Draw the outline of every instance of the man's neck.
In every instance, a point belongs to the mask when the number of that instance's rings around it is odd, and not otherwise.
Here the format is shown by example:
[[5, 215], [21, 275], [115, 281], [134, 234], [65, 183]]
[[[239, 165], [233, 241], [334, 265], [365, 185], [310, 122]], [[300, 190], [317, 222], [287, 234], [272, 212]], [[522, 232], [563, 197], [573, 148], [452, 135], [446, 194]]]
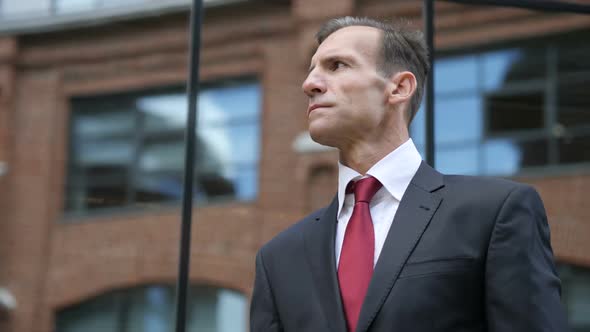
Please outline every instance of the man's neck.
[[346, 148], [347, 149], [340, 149], [340, 162], [344, 165], [358, 172], [363, 175], [375, 164], [404, 143], [410, 138], [406, 136], [407, 137], [388, 141], [382, 141], [377, 144], [369, 144], [362, 142]]

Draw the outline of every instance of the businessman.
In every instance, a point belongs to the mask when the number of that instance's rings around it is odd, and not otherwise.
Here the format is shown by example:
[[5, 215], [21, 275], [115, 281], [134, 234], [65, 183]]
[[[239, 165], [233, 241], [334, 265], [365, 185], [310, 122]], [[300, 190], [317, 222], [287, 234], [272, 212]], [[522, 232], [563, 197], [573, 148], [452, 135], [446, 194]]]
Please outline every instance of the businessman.
[[427, 51], [421, 32], [366, 18], [345, 17], [328, 21], [317, 34], [318, 45], [302, 88], [309, 100], [307, 112], [310, 135], [316, 142], [339, 149], [339, 177], [337, 193], [329, 206], [313, 213], [281, 233], [260, 249], [256, 261], [256, 273], [250, 318], [251, 332], [281, 331], [292, 332], [394, 331], [399, 332], [459, 332], [464, 331], [513, 332], [567, 331], [565, 313], [560, 301], [560, 282], [555, 269], [548, 224], [541, 199], [534, 189], [526, 185], [499, 179], [443, 175], [423, 162], [408, 134], [408, 127], [419, 107], [428, 70]]

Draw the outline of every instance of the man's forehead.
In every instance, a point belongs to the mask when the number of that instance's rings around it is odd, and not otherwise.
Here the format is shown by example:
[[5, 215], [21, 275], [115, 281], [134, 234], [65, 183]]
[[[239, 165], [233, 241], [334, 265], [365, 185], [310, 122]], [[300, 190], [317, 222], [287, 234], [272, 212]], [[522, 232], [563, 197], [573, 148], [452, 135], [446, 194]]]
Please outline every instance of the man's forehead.
[[367, 26], [349, 26], [337, 30], [328, 36], [318, 47], [311, 60], [312, 64], [318, 55], [347, 52], [352, 52], [356, 51], [364, 53], [374, 53], [380, 40], [382, 31], [376, 28]]

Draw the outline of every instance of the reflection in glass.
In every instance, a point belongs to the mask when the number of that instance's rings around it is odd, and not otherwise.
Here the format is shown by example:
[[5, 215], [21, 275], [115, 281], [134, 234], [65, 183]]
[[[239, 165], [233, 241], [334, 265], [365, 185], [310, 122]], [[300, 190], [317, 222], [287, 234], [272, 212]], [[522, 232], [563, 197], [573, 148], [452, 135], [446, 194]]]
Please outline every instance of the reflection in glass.
[[475, 141], [481, 140], [482, 134], [482, 114], [481, 99], [475, 94], [470, 96], [441, 98], [436, 101], [435, 110], [436, 108], [435, 119], [435, 132], [437, 144], [441, 143]]
[[56, 1], [55, 5], [57, 13], [68, 13], [80, 11], [85, 11], [90, 10], [95, 8], [96, 4], [96, 0], [54, 0]]
[[482, 78], [483, 87], [487, 90], [495, 90], [501, 87], [507, 79], [508, 73], [515, 63], [518, 63], [522, 57], [522, 52], [518, 49], [507, 49], [505, 50], [494, 51], [482, 54], [480, 58], [482, 62], [483, 72], [483, 80]]
[[78, 108], [77, 112], [72, 113], [72, 118], [70, 122], [71, 133], [70, 150], [67, 190], [66, 209], [72, 211], [105, 207], [112, 207], [123, 206], [128, 202], [130, 183], [128, 166], [133, 158], [133, 139], [131, 135], [133, 127], [132, 113], [124, 109], [118, 112], [100, 112], [95, 108], [73, 103], [73, 108]]
[[583, 79], [566, 81], [560, 84], [558, 88], [558, 123], [568, 128], [576, 127], [582, 125], [590, 125], [590, 111], [589, 107], [590, 103], [590, 70]]
[[485, 142], [483, 147], [485, 159], [485, 174], [493, 175], [502, 174], [516, 174], [520, 169], [520, 152], [517, 146], [513, 143], [511, 139], [490, 139]]
[[588, 38], [588, 31], [582, 31], [562, 36], [556, 40], [557, 46], [559, 50], [558, 59], [558, 75], [562, 78], [568, 78], [572, 75], [583, 77], [586, 77], [590, 71], [590, 58], [588, 55], [590, 52], [590, 45], [585, 42], [580, 42], [580, 38]]
[[569, 163], [586, 162], [590, 162], [590, 135], [581, 136], [573, 137], [566, 136], [559, 140], [559, 145], [560, 157], [559, 159], [560, 163]]
[[546, 165], [548, 161], [548, 145], [546, 139], [527, 141], [508, 138], [492, 140], [486, 145], [485, 150], [486, 169], [489, 174], [498, 174], [493, 171], [507, 171], [511, 173], [503, 173], [509, 175], [525, 167], [532, 167]]
[[[590, 70], [590, 48], [586, 42], [589, 31], [579, 31], [546, 40], [530, 40], [517, 47], [510, 46], [503, 49], [489, 50], [447, 57], [436, 61], [435, 132], [437, 168], [450, 173], [501, 175], [513, 175], [531, 168], [550, 165], [585, 163], [590, 162], [590, 98], [588, 93]], [[425, 137], [425, 114], [423, 106], [410, 126], [412, 137], [419, 151], [424, 155]]]
[[92, 332], [117, 331], [118, 325], [118, 320], [120, 303], [119, 298], [113, 296], [109, 297], [100, 297], [81, 306], [77, 306], [61, 311], [57, 318], [57, 325], [56, 332], [80, 332], [78, 331]]
[[[185, 129], [187, 102], [184, 94], [179, 88], [155, 91], [75, 99], [72, 103], [72, 117], [70, 135], [70, 164], [68, 172], [66, 207], [68, 211], [83, 211], [92, 209], [150, 203], [179, 201], [182, 197], [185, 156]], [[199, 120], [197, 129], [194, 191], [196, 200], [202, 202], [221, 200], [253, 200], [257, 194], [257, 167], [260, 151], [260, 127], [258, 115], [260, 110], [260, 93], [258, 84], [250, 81], [236, 81], [229, 85], [205, 86], [199, 99]]]
[[562, 282], [562, 300], [566, 308], [570, 327], [573, 332], [586, 332], [590, 331], [590, 269], [569, 265], [559, 264], [558, 269], [559, 275]]
[[207, 125], [225, 123], [231, 121], [249, 119], [256, 117], [259, 113], [259, 86], [257, 83], [247, 82], [240, 85], [234, 85], [203, 91], [199, 98], [199, 108], [210, 110], [207, 112], [201, 112], [199, 119], [199, 124]]
[[5, 18], [9, 18], [24, 17], [34, 15], [45, 15], [49, 14], [50, 6], [50, 0], [30, 0], [26, 1], [20, 0], [2, 0], [0, 3], [0, 7], [1, 15]]
[[478, 65], [476, 56], [472, 55], [468, 55], [464, 56], [461, 56], [443, 59], [439, 60], [434, 68], [435, 68], [435, 73], [434, 77], [435, 81], [435, 90], [437, 94], [443, 94], [455, 92], [470, 91], [474, 91], [477, 87], [478, 80], [477, 76], [478, 72]]
[[[416, 147], [419, 147], [425, 145], [426, 135], [425, 106], [425, 102], [423, 101], [418, 111], [415, 116], [410, 125], [410, 131], [411, 137]], [[423, 157], [426, 154], [422, 153]]]
[[[110, 292], [60, 311], [57, 315], [55, 332], [102, 332], [106, 331], [129, 332], [168, 332], [173, 327], [174, 321], [175, 297], [173, 287], [157, 285]], [[209, 287], [193, 287], [189, 289], [187, 315], [187, 331], [192, 332], [208, 331], [223, 332], [238, 332], [246, 330], [246, 298], [241, 294], [231, 290]]]
[[469, 145], [456, 148], [437, 148], [436, 161], [437, 169], [442, 172], [448, 174], [464, 174], [473, 175], [479, 173], [479, 148], [475, 145]]
[[[486, 87], [498, 88], [504, 87], [510, 83], [524, 83], [547, 78], [547, 52], [545, 47], [537, 45], [532, 46], [507, 50], [485, 55], [484, 70], [486, 76], [491, 75], [486, 80]], [[502, 77], [502, 81], [493, 79]], [[493, 86], [493, 82], [498, 83], [495, 87]]]
[[544, 107], [544, 94], [540, 91], [533, 91], [529, 92], [524, 92], [509, 94], [488, 95], [486, 99], [487, 131], [490, 135], [514, 131], [518, 131], [544, 128], [545, 124]]
[[485, 159], [485, 173], [490, 175], [505, 174], [513, 174], [526, 167], [534, 167], [544, 165], [548, 163], [548, 145], [546, 140], [540, 140], [526, 141], [509, 138], [504, 138], [500, 139], [494, 139], [487, 142], [484, 147]]
[[154, 1], [152, 0], [123, 0], [125, 1], [117, 0], [101, 0], [101, 5], [105, 7], [122, 7], [126, 6], [135, 5], [151, 1]]

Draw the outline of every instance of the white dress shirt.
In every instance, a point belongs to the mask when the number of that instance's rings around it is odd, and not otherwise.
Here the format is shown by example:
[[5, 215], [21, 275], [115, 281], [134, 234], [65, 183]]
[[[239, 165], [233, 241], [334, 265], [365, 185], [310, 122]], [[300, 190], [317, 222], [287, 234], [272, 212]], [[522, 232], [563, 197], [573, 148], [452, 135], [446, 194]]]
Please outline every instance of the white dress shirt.
[[[369, 206], [375, 233], [374, 265], [376, 264], [382, 249], [400, 202], [411, 180], [416, 173], [421, 163], [422, 159], [411, 138], [370, 168], [365, 175], [374, 177], [380, 181], [383, 186], [374, 196]], [[339, 207], [337, 217], [337, 227], [335, 249], [336, 261], [338, 265], [346, 228], [354, 206], [354, 195], [345, 193], [348, 183], [363, 178], [361, 174], [350, 168], [339, 163], [338, 196]]]

